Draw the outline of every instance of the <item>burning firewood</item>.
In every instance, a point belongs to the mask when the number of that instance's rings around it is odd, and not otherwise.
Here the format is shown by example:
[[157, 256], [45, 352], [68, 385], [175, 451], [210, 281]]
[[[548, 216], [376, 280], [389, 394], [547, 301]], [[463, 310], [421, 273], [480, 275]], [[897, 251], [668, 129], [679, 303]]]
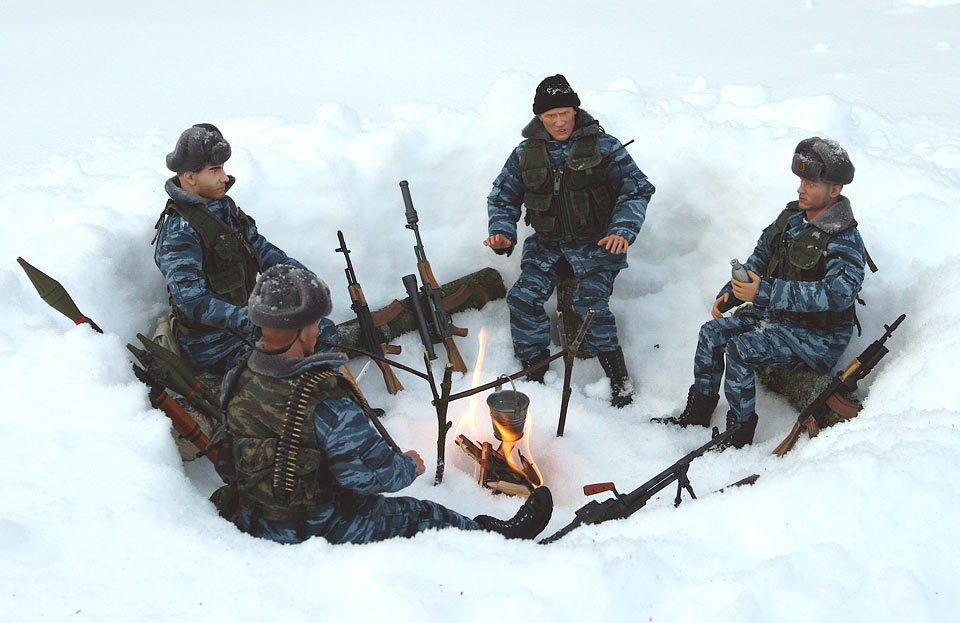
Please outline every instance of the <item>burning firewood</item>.
[[482, 486], [492, 490], [496, 493], [502, 493], [513, 496], [518, 495], [524, 497], [529, 496], [535, 488], [543, 484], [541, 479], [530, 461], [517, 452], [521, 465], [515, 468], [506, 458], [505, 451], [512, 452], [512, 444], [507, 448], [502, 442], [498, 448], [494, 448], [490, 442], [484, 442], [479, 446], [463, 435], [459, 435], [454, 442], [479, 465], [478, 483]]

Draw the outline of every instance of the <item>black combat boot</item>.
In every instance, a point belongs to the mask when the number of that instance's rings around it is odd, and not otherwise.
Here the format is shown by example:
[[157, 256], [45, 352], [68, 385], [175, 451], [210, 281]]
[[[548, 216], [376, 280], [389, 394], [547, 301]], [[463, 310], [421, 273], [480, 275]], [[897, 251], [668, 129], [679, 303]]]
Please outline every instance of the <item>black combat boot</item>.
[[[543, 384], [545, 374], [549, 368], [549, 363], [527, 374], [525, 379]], [[522, 369], [525, 369], [544, 359], [548, 358], [550, 354], [548, 349], [543, 349], [539, 355], [531, 359], [521, 361]]]
[[[752, 443], [758, 421], [758, 415], [754, 412], [749, 419], [741, 423], [740, 429], [735, 433], [725, 442], [716, 447], [721, 451], [731, 447], [739, 449]], [[726, 415], [726, 430], [729, 430], [737, 424], [736, 414], [730, 409]]]
[[719, 401], [719, 396], [709, 396], [698, 392], [693, 384], [689, 388], [686, 406], [680, 415], [661, 418], [652, 418], [652, 422], [678, 425], [682, 427], [695, 426], [708, 427], [713, 413]]
[[511, 520], [502, 520], [486, 515], [479, 515], [473, 519], [487, 530], [499, 533], [509, 539], [533, 539], [542, 532], [549, 522], [552, 515], [553, 506], [552, 495], [547, 487], [543, 486], [535, 489]]
[[612, 394], [611, 405], [620, 408], [631, 404], [633, 393], [631, 383], [626, 368], [622, 350], [618, 347], [615, 351], [598, 352], [597, 357], [606, 375], [610, 380]]

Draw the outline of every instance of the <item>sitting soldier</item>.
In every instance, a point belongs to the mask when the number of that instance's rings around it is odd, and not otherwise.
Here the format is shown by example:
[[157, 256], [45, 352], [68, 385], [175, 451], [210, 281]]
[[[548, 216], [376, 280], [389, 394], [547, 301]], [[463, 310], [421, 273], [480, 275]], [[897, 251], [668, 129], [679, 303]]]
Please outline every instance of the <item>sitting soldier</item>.
[[[744, 263], [750, 282], [731, 280], [721, 290], [712, 308], [713, 319], [702, 325], [694, 361], [694, 383], [689, 389], [686, 407], [678, 417], [656, 418], [657, 422], [708, 427], [719, 396], [726, 358], [725, 394], [730, 408], [726, 416], [727, 429], [742, 423], [729, 444], [739, 448], [752, 443], [758, 419], [755, 409], [755, 371], [758, 366], [791, 368], [803, 363], [818, 372], [829, 372], [850, 342], [855, 324], [854, 305], [860, 291], [868, 258], [849, 200], [841, 194], [842, 186], [851, 182], [855, 171], [846, 151], [833, 141], [814, 137], [799, 142], [793, 155], [792, 170], [800, 179], [797, 201], [790, 202], [773, 223], [764, 230], [751, 257]], [[732, 317], [722, 317], [724, 310], [747, 301], [753, 305]]]
[[296, 543], [317, 535], [332, 543], [365, 543], [409, 535], [433, 528], [454, 527], [466, 530], [492, 530], [510, 538], [533, 538], [546, 527], [552, 512], [552, 498], [545, 486], [535, 490], [513, 519], [505, 521], [483, 515], [471, 519], [433, 502], [407, 497], [386, 497], [380, 493], [402, 490], [424, 472], [424, 464], [415, 450], [403, 453], [374, 426], [370, 408], [358, 391], [337, 371], [346, 359], [341, 353], [315, 352], [319, 320], [331, 312], [330, 293], [325, 283], [305, 269], [280, 264], [265, 271], [252, 290], [247, 307], [251, 322], [262, 330], [263, 339], [246, 359], [225, 377], [221, 401], [226, 417], [223, 446], [219, 449], [218, 470], [236, 489], [239, 499], [239, 526], [250, 534], [284, 543]]
[[[255, 338], [254, 329], [247, 315], [246, 302], [258, 274], [274, 265], [283, 264], [304, 268], [302, 264], [265, 239], [258, 231], [254, 220], [242, 211], [226, 193], [237, 180], [224, 172], [224, 163], [231, 157], [231, 147], [216, 126], [204, 123], [193, 126], [181, 134], [173, 151], [166, 158], [167, 167], [177, 174], [166, 181], [165, 190], [169, 197], [157, 226], [155, 261], [165, 278], [175, 321], [176, 340], [180, 355], [195, 371], [221, 375], [234, 366]], [[321, 337], [336, 342], [336, 332], [332, 322], [324, 320]]]

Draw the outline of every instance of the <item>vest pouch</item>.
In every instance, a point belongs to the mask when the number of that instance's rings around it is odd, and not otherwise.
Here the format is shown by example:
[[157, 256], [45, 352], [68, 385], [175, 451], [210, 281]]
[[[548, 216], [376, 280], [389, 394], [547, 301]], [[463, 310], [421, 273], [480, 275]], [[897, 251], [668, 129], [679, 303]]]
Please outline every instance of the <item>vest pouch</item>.
[[297, 457], [297, 462], [295, 470], [298, 476], [302, 476], [316, 473], [325, 462], [325, 458], [323, 453], [315, 449], [307, 447], [301, 447], [298, 452]]
[[221, 271], [207, 274], [210, 289], [221, 298], [232, 304], [240, 306], [245, 306], [247, 302], [247, 293], [245, 285], [245, 271], [242, 264], [236, 263]]
[[591, 187], [590, 191], [594, 204], [598, 220], [600, 225], [603, 230], [601, 234], [606, 235], [606, 230], [610, 224], [612, 216], [612, 208], [613, 202], [610, 197], [610, 193], [605, 185]]
[[829, 239], [827, 235], [814, 228], [811, 227], [799, 235], [789, 247], [787, 259], [792, 266], [803, 271], [808, 271], [814, 269], [822, 259], [823, 252], [818, 243], [818, 238], [825, 237]]
[[239, 243], [236, 237], [228, 234], [221, 234], [218, 241], [213, 246], [213, 250], [219, 259], [226, 261], [233, 260], [239, 249]]
[[[259, 439], [255, 438], [246, 438], [242, 439], [234, 439], [233, 443], [236, 469], [243, 477], [255, 477], [272, 470], [276, 457], [276, 438]], [[241, 477], [241, 481], [246, 479]]]
[[552, 205], [552, 196], [529, 192], [524, 193], [524, 204], [526, 208], [525, 222], [536, 230], [539, 234], [547, 234], [553, 231], [556, 225], [556, 217], [551, 209]]

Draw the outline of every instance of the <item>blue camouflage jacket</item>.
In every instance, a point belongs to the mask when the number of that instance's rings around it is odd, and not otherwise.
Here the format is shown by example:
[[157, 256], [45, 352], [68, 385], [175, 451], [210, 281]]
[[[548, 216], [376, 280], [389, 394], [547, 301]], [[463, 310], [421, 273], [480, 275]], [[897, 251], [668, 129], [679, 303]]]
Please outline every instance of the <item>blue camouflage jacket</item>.
[[[648, 203], [656, 190], [616, 138], [600, 130], [598, 136], [601, 155], [612, 154], [606, 164], [607, 183], [612, 195], [616, 198], [607, 234], [621, 235], [632, 245], [643, 224]], [[495, 181], [488, 197], [488, 235], [502, 234], [511, 241], [510, 253], [515, 248], [517, 241], [517, 224], [521, 216], [524, 188], [520, 173], [520, 160], [526, 139], [513, 150]], [[534, 232], [524, 244], [524, 262], [534, 255], [541, 255], [549, 266], [561, 254], [567, 257], [578, 276], [592, 269], [578, 258], [590, 258], [589, 264], [599, 263], [618, 270], [626, 266], [626, 254], [598, 253], [596, 243], [591, 241], [551, 242], [543, 240]], [[521, 132], [524, 139], [537, 138], [545, 140], [549, 158], [554, 167], [563, 166], [576, 139], [597, 128], [594, 118], [585, 110], [578, 108], [575, 131], [567, 141], [560, 143], [551, 138], [539, 118], [534, 117]]]
[[[841, 311], [853, 306], [861, 289], [865, 274], [866, 252], [863, 240], [855, 225], [851, 204], [842, 194], [836, 203], [809, 222], [801, 211], [790, 217], [786, 234], [788, 242], [808, 228], [814, 227], [833, 235], [824, 252], [825, 276], [821, 281], [788, 281], [768, 276], [766, 272], [771, 255], [766, 236], [774, 224], [764, 229], [752, 254], [743, 265], [762, 278], [753, 306], [772, 321], [779, 321], [779, 311], [800, 312]], [[832, 367], [850, 341], [854, 327], [853, 321], [828, 329], [796, 326], [789, 334], [796, 353], [817, 371], [824, 371]], [[743, 303], [733, 296], [731, 283], [727, 282], [716, 297], [729, 293], [735, 304]]]
[[[209, 288], [203, 269], [203, 253], [200, 236], [186, 220], [175, 213], [167, 216], [157, 237], [157, 245], [155, 251], [155, 262], [164, 276], [174, 304], [188, 316], [206, 326], [221, 329], [218, 333], [226, 333], [226, 329], [233, 329], [247, 336], [253, 336], [253, 326], [249, 320], [246, 307], [233, 305], [216, 296]], [[238, 226], [230, 216], [226, 198], [207, 203], [200, 197], [181, 188], [175, 175], [166, 182], [165, 187], [167, 193], [174, 201], [203, 206], [236, 230]], [[259, 234], [254, 221], [250, 218], [251, 225], [248, 236], [264, 270], [276, 264], [287, 264], [306, 269], [300, 262], [290, 257]], [[227, 190], [235, 183], [235, 177], [229, 176]]]

